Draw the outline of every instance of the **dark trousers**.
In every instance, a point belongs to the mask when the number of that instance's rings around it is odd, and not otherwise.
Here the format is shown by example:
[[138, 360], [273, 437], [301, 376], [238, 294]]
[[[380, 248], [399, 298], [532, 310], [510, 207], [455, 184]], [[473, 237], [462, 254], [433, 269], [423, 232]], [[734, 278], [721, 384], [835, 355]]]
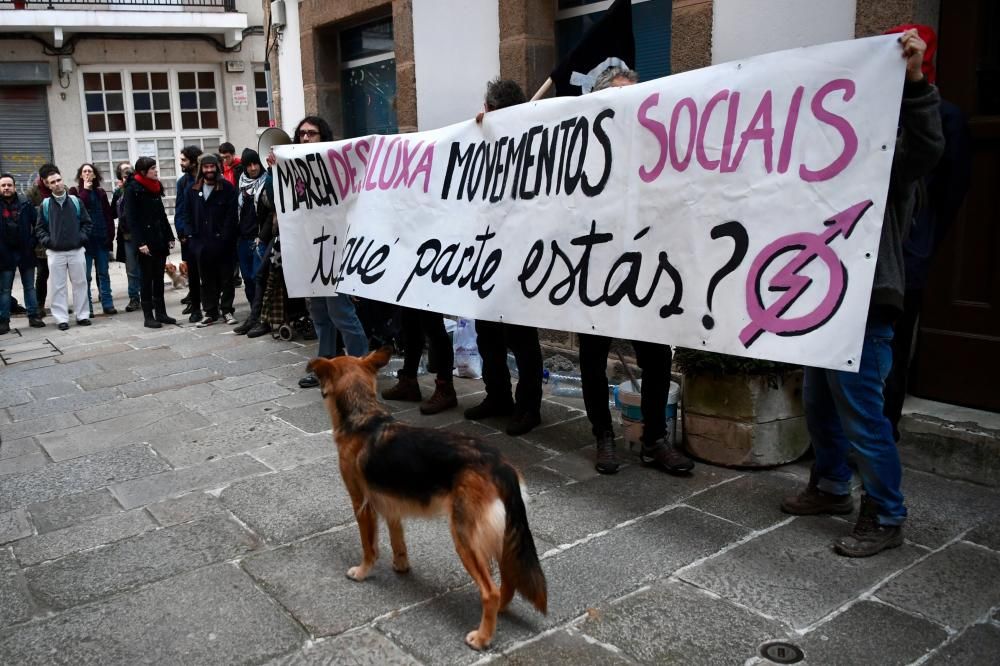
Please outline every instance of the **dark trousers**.
[[488, 399], [499, 404], [508, 404], [511, 400], [511, 388], [510, 375], [507, 364], [507, 348], [514, 354], [519, 375], [514, 401], [518, 408], [528, 411], [540, 411], [542, 391], [542, 356], [536, 328], [481, 320], [476, 320], [477, 344], [483, 363], [483, 378]]
[[140, 299], [144, 315], [148, 318], [153, 318], [155, 309], [156, 314], [165, 314], [164, 299], [164, 271], [167, 255], [147, 255], [140, 252], [138, 257], [140, 268]]
[[[670, 346], [640, 341], [631, 341], [638, 364], [642, 372], [641, 393], [641, 407], [644, 425], [642, 439], [644, 444], [652, 445], [666, 434], [666, 420], [672, 351]], [[579, 338], [579, 348], [583, 394], [587, 416], [591, 423], [594, 436], [599, 437], [606, 432], [613, 431], [608, 399], [608, 380], [606, 373], [608, 356], [612, 339], [607, 337], [580, 333]]]
[[271, 259], [273, 252], [273, 239], [268, 245], [264, 253], [264, 257], [257, 270], [254, 275], [254, 282], [253, 299], [251, 303], [251, 309], [250, 320], [258, 323], [261, 319], [261, 315], [268, 277], [271, 270]]
[[905, 291], [904, 298], [903, 311], [895, 325], [895, 332], [892, 342], [892, 353], [893, 363], [884, 388], [884, 413], [892, 425], [894, 439], [898, 442], [900, 438], [898, 427], [908, 386], [909, 370], [917, 324], [922, 303], [923, 289], [913, 289]]
[[443, 316], [438, 313], [408, 308], [402, 308], [402, 334], [404, 342], [404, 364], [399, 373], [400, 377], [416, 377], [420, 359], [424, 350], [425, 339], [428, 345], [429, 368], [435, 372], [439, 380], [451, 383], [454, 360], [454, 353], [452, 343], [445, 328]]
[[217, 319], [222, 315], [234, 312], [233, 303], [235, 295], [235, 288], [233, 282], [233, 266], [231, 260], [230, 253], [215, 254], [203, 251], [199, 256], [199, 270], [201, 285], [201, 300], [205, 316]]
[[202, 303], [201, 296], [200, 271], [199, 271], [197, 258], [195, 252], [190, 249], [191, 240], [187, 240], [182, 243], [182, 260], [187, 261], [188, 271], [188, 284], [189, 288], [188, 295], [189, 301], [192, 311], [200, 311]]
[[39, 313], [42, 313], [45, 303], [47, 295], [47, 285], [49, 277], [48, 257], [36, 257], [35, 287]]

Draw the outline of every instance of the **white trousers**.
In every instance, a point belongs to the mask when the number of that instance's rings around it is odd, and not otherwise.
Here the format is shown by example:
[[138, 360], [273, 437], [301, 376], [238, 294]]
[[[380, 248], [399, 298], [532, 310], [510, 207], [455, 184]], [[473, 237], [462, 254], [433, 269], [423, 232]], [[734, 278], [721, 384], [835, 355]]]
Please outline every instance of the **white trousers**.
[[48, 289], [50, 296], [50, 307], [52, 315], [58, 323], [68, 323], [67, 294], [67, 276], [72, 285], [74, 310], [77, 321], [91, 318], [86, 270], [85, 251], [82, 247], [76, 250], [64, 251], [46, 250], [50, 275]]

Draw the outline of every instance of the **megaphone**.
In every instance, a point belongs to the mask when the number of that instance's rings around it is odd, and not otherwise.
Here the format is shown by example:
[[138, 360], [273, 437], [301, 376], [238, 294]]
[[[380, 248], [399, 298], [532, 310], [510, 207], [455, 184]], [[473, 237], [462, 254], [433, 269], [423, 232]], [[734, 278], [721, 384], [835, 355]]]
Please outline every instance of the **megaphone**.
[[293, 142], [291, 138], [286, 132], [276, 127], [272, 127], [267, 129], [260, 135], [258, 145], [258, 154], [265, 160], [274, 146], [291, 144]]

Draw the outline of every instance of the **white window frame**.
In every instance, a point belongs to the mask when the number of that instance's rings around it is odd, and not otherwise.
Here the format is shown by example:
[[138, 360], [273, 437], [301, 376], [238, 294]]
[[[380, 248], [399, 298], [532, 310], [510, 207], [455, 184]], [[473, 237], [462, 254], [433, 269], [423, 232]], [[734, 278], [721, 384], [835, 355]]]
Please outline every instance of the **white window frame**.
[[[610, 8], [614, 0], [603, 0], [601, 1], [581, 6], [558, 10], [555, 17], [556, 21], [578, 17], [606, 10]], [[650, 0], [630, 0], [633, 6], [649, 1]]]

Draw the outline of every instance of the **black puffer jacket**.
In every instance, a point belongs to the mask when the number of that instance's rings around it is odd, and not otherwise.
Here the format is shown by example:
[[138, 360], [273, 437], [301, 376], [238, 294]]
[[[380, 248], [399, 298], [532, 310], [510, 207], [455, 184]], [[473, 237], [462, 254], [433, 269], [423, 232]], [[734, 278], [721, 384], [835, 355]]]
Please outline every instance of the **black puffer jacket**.
[[137, 248], [147, 245], [152, 255], [165, 256], [170, 253], [170, 244], [175, 238], [167, 218], [162, 199], [162, 192], [155, 194], [147, 189], [136, 180], [132, 178], [125, 188], [124, 201], [125, 216], [128, 220], [133, 242]]

